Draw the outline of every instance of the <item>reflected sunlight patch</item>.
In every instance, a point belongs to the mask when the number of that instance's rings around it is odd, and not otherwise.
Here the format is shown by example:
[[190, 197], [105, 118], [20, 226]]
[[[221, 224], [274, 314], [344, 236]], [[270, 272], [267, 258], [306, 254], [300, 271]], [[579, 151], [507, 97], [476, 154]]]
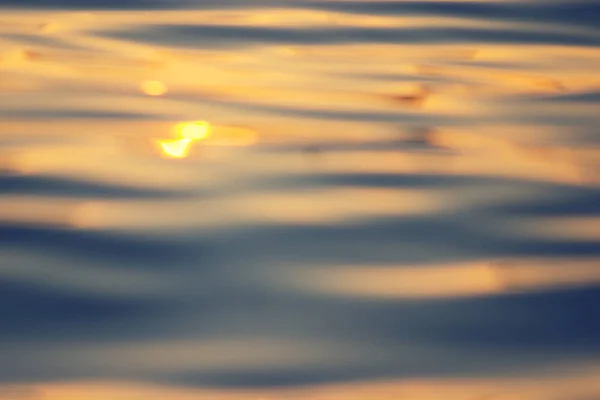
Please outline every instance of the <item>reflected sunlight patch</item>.
[[177, 135], [185, 139], [194, 140], [200, 140], [205, 139], [207, 136], [208, 138], [210, 126], [208, 122], [204, 121], [199, 121], [195, 122], [189, 122], [178, 124], [175, 128]]
[[168, 157], [177, 158], [183, 158], [187, 157], [189, 149], [190, 144], [192, 143], [192, 139], [180, 139], [176, 140], [170, 140], [166, 141], [162, 140], [159, 143], [164, 155]]
[[566, 260], [525, 259], [517, 260], [483, 261], [458, 264], [423, 266], [394, 266], [384, 267], [376, 266], [350, 267], [336, 266], [297, 270], [285, 273], [281, 283], [305, 291], [348, 297], [411, 299], [478, 296], [509, 292], [538, 290], [594, 284], [600, 284], [600, 271], [597, 267], [598, 259]]
[[206, 139], [209, 135], [210, 124], [205, 121], [198, 121], [196, 122], [189, 122], [177, 124], [174, 128], [174, 133], [180, 139], [160, 140], [157, 141], [163, 155], [170, 158], [183, 158], [187, 157], [191, 145], [194, 141]]
[[534, 374], [517, 377], [445, 378], [416, 377], [411, 379], [385, 380], [369, 380], [353, 382], [320, 384], [305, 386], [262, 388], [187, 388], [137, 382], [84, 381], [80, 382], [52, 382], [11, 388], [14, 393], [27, 393], [30, 399], [42, 394], [44, 400], [121, 400], [144, 399], [196, 400], [200, 399], [223, 400], [366, 400], [388, 400], [392, 399], [423, 400], [554, 400], [594, 399], [600, 398], [600, 382], [597, 378], [599, 372], [597, 366], [591, 364], [575, 365], [546, 375]]
[[402, 266], [394, 267], [336, 267], [307, 270], [295, 274], [290, 280], [291, 285], [300, 285], [311, 291], [355, 297], [392, 298], [429, 298], [469, 296], [497, 293], [502, 290], [502, 286], [493, 269], [485, 262], [462, 265], [407, 267]]
[[206, 144], [220, 146], [239, 146], [241, 147], [255, 145], [258, 141], [258, 134], [255, 130], [246, 127], [232, 126], [212, 126], [211, 129], [212, 134], [210, 139], [206, 141]]
[[247, 127], [219, 125], [220, 126], [212, 125], [205, 121], [183, 122], [172, 127], [172, 135], [178, 139], [158, 140], [156, 142], [162, 155], [169, 158], [186, 158], [192, 146], [197, 141], [202, 141], [203, 145], [213, 146], [236, 147], [241, 147], [250, 146], [256, 144], [258, 140], [258, 135], [255, 130]]
[[168, 88], [163, 82], [155, 80], [150, 80], [142, 82], [141, 87], [142, 91], [146, 94], [152, 96], [160, 96], [168, 92]]

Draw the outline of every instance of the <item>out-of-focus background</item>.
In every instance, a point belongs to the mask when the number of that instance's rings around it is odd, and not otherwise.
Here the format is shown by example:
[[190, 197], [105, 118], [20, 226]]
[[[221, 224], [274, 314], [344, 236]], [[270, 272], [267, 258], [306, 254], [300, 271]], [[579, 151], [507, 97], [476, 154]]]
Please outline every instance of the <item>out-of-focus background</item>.
[[600, 400], [600, 4], [594, 0], [180, 0], [0, 0], [0, 400], [246, 399], [251, 400]]

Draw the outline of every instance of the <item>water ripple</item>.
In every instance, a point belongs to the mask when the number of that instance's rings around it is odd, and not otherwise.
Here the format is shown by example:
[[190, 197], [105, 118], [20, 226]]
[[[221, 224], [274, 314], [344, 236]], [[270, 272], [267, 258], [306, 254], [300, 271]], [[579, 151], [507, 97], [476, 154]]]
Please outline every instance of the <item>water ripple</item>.
[[22, 394], [50, 399], [89, 398], [92, 392], [103, 398], [328, 399], [439, 398], [553, 400], [598, 398], [597, 367], [600, 354], [600, 326], [594, 317], [600, 286], [600, 162], [597, 103], [599, 98], [598, 5], [594, 0], [465, 1], [227, 0], [153, 1], [0, 0], [0, 398]]

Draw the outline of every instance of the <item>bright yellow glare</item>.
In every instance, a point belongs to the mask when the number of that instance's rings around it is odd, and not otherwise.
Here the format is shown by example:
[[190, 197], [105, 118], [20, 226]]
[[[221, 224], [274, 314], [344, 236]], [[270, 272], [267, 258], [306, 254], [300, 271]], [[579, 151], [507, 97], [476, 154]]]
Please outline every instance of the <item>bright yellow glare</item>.
[[193, 122], [181, 123], [175, 126], [174, 132], [178, 139], [166, 140], [158, 140], [158, 143], [166, 156], [173, 158], [183, 158], [187, 157], [190, 145], [193, 141], [200, 140], [207, 138], [209, 134], [209, 123], [205, 121], [197, 121]]
[[150, 81], [145, 81], [141, 84], [141, 88], [144, 93], [151, 96], [160, 96], [164, 94], [168, 91], [167, 86], [163, 83], [159, 81], [155, 80], [148, 80]]
[[164, 140], [158, 141], [162, 149], [167, 156], [175, 158], [184, 158], [188, 155], [189, 147], [192, 141], [191, 139], [179, 139], [177, 140]]
[[209, 123], [205, 121], [198, 121], [196, 122], [184, 123], [177, 125], [176, 129], [179, 136], [185, 139], [194, 140], [201, 140], [206, 138], [209, 134]]

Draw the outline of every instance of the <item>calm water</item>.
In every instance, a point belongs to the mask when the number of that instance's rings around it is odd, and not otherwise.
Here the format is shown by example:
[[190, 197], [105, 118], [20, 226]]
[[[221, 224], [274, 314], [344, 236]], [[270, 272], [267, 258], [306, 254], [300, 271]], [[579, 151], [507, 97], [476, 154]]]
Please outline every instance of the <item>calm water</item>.
[[0, 399], [54, 399], [232, 399], [591, 400], [600, 398], [600, 2], [593, 0], [464, 1], [236, 0], [1, 0], [0, 25]]

